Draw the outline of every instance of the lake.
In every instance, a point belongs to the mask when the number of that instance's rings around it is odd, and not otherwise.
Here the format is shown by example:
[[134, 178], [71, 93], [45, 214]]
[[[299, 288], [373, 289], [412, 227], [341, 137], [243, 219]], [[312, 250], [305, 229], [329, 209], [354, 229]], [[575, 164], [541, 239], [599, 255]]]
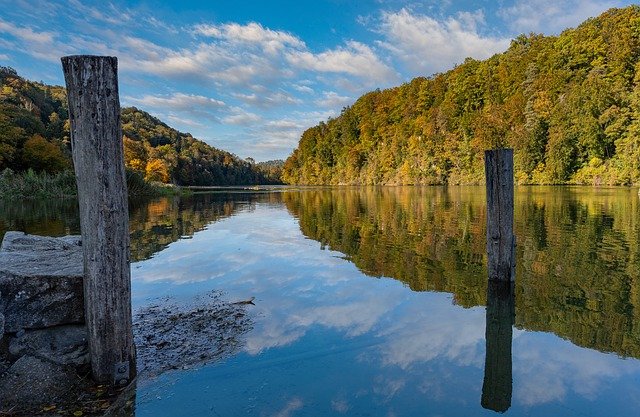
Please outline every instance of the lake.
[[[235, 352], [224, 360], [185, 370], [174, 370], [138, 384], [135, 416], [489, 416], [505, 410], [509, 416], [636, 416], [640, 404], [640, 201], [636, 188], [516, 187], [515, 207], [516, 252], [515, 317], [497, 339], [485, 340], [487, 288], [484, 187], [342, 187], [338, 188], [282, 188], [253, 192], [236, 190], [131, 203], [132, 283], [134, 311], [166, 297], [187, 302], [213, 290], [222, 290], [226, 299], [234, 301], [256, 298], [247, 308], [252, 323]], [[9, 229], [56, 236], [80, 231], [75, 202], [0, 203], [0, 234]], [[507, 318], [507, 307], [490, 304], [489, 312]]]

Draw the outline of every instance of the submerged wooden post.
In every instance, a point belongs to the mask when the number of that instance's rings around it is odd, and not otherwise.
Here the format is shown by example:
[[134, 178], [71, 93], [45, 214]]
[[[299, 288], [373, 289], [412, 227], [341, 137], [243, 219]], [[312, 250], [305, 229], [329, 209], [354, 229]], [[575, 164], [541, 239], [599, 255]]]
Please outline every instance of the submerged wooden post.
[[489, 280], [512, 280], [514, 276], [515, 260], [515, 239], [513, 231], [514, 193], [513, 149], [508, 149], [485, 150], [485, 165], [487, 212], [487, 247]]
[[511, 405], [512, 391], [512, 328], [515, 318], [515, 308], [514, 283], [510, 281], [494, 281], [488, 282], [485, 338], [486, 344], [485, 371], [482, 392], [481, 404], [483, 408], [499, 412], [506, 412]]
[[136, 371], [135, 354], [132, 331], [131, 296], [127, 192], [124, 165], [117, 72], [117, 58], [97, 56], [70, 56], [61, 58], [67, 89], [71, 127], [71, 140], [73, 159], [77, 182], [84, 263], [85, 318], [88, 331], [91, 366], [94, 379], [104, 383], [124, 384], [133, 379]]

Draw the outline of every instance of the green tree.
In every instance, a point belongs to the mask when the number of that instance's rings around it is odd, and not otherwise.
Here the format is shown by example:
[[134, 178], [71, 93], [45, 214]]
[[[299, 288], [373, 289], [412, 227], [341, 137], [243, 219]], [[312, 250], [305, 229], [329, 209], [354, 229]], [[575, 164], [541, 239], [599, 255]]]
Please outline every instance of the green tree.
[[22, 154], [22, 165], [27, 166], [37, 172], [42, 171], [53, 173], [62, 171], [68, 167], [68, 162], [59, 145], [48, 141], [40, 135], [34, 135], [25, 142]]

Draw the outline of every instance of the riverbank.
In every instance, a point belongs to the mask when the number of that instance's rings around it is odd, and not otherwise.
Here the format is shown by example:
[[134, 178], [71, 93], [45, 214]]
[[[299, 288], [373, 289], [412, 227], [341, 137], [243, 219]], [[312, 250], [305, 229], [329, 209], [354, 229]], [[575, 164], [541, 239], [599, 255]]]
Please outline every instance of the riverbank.
[[[77, 194], [76, 181], [74, 173], [68, 170], [53, 174], [45, 172], [38, 173], [30, 169], [20, 173], [15, 172], [10, 169], [5, 169], [0, 175], [0, 199], [38, 199], [61, 198], [75, 198]], [[138, 173], [131, 171], [127, 171], [127, 184], [129, 197], [153, 197], [177, 195], [191, 194], [190, 190], [170, 184], [165, 184], [147, 181]]]

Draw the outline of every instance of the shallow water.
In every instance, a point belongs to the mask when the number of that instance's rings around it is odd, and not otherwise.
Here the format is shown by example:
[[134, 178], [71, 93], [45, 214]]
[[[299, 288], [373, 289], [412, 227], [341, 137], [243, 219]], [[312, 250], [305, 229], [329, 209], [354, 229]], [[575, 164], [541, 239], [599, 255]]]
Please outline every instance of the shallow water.
[[[637, 190], [554, 187], [516, 188], [515, 227], [518, 242], [515, 296], [515, 319], [510, 362], [505, 354], [485, 370], [486, 277], [484, 188], [478, 187], [406, 187], [279, 190], [272, 193], [220, 193], [131, 205], [133, 305], [136, 310], [166, 295], [187, 301], [211, 290], [223, 290], [231, 302], [256, 297], [254, 306], [248, 306], [254, 328], [245, 335], [240, 352], [224, 361], [189, 370], [171, 372], [138, 385], [135, 416], [324, 416], [328, 415], [409, 416], [460, 416], [491, 415], [508, 405], [508, 416], [584, 416], [636, 415], [640, 400], [640, 208]], [[54, 235], [78, 232], [75, 205], [19, 209], [7, 203], [0, 205], [0, 233], [7, 228]], [[491, 385], [502, 398], [487, 394]], [[504, 374], [512, 362], [512, 379]], [[38, 219], [38, 209], [44, 213], [45, 221]]]

